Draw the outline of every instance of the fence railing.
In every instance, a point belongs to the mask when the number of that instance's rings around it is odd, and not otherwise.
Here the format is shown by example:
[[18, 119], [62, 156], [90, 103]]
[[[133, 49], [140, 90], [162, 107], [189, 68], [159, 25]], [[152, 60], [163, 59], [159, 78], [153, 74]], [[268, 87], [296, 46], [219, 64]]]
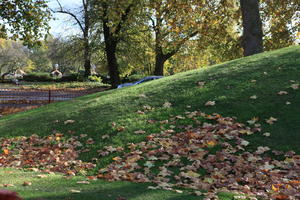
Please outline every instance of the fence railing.
[[47, 104], [52, 102], [63, 101], [82, 96], [96, 92], [98, 91], [96, 90], [81, 90], [59, 89], [51, 90], [45, 89], [10, 89], [0, 88], [0, 106], [16, 106], [14, 107], [33, 105], [40, 105]]

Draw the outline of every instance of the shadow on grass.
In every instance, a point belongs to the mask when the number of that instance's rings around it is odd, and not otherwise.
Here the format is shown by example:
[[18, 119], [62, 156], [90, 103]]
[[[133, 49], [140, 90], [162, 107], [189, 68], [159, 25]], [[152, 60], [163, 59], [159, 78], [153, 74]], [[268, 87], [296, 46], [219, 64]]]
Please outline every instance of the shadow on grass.
[[42, 200], [40, 199], [47, 200], [197, 200], [203, 199], [194, 195], [185, 193], [179, 194], [174, 192], [161, 190], [151, 190], [147, 189], [147, 184], [143, 184], [129, 183], [124, 182], [121, 186], [115, 188], [114, 183], [108, 183], [114, 185], [110, 188], [107, 188], [107, 182], [103, 184], [106, 186], [101, 185], [100, 184], [98, 188], [94, 186], [79, 193], [70, 193], [70, 191], [66, 191], [65, 194], [56, 194], [52, 192], [51, 195], [43, 194], [45, 195], [38, 195], [34, 197], [26, 198], [24, 200]]

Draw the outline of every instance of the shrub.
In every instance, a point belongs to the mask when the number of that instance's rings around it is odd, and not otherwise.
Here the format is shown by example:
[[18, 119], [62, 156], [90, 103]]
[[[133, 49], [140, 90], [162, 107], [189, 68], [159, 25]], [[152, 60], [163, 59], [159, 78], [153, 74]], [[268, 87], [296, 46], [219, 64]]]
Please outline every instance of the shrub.
[[38, 73], [30, 73], [23, 76], [23, 80], [25, 81], [34, 82], [47, 82], [52, 81], [55, 79], [51, 77], [49, 73], [44, 73], [40, 72]]
[[60, 79], [58, 80], [61, 82], [65, 82], [78, 81], [78, 73], [73, 73], [66, 75], [62, 75], [64, 76]]
[[91, 75], [93, 76], [89, 76], [88, 79], [89, 81], [96, 82], [102, 82], [102, 81], [101, 77], [95, 76], [97, 75]]

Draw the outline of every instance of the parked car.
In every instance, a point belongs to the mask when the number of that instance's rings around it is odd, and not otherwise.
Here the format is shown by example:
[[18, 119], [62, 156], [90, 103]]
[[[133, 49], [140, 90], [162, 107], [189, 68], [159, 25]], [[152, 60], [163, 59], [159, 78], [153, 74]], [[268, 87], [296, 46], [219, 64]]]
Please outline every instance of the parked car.
[[141, 79], [138, 81], [131, 83], [125, 83], [120, 85], [119, 84], [117, 88], [121, 88], [129, 86], [135, 85], [146, 82], [157, 79], [163, 78], [163, 76], [147, 76], [149, 77], [145, 77]]

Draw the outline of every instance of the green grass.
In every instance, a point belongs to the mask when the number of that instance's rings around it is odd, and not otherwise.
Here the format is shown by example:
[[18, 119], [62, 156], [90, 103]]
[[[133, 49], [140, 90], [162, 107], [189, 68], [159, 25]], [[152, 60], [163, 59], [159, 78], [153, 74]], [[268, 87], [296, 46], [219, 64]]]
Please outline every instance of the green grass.
[[[197, 200], [200, 198], [195, 195], [190, 194], [187, 192], [180, 194], [174, 192], [159, 190], [150, 190], [146, 188], [150, 185], [148, 184], [141, 184], [125, 182], [107, 182], [99, 180], [95, 181], [89, 181], [91, 184], [79, 184], [76, 182], [87, 180], [83, 177], [77, 176], [70, 179], [66, 179], [62, 176], [57, 174], [55, 175], [50, 175], [46, 178], [39, 178], [36, 176], [42, 174], [35, 172], [28, 172], [12, 169], [0, 169], [0, 184], [13, 184], [13, 187], [4, 188], [16, 191], [27, 200], [45, 199], [50, 200], [67, 199], [78, 200], [93, 199], [114, 200], [120, 197], [132, 200], [152, 200], [156, 199], [175, 200], [187, 199], [190, 200]], [[33, 183], [31, 186], [23, 186], [24, 181]], [[72, 190], [80, 191], [80, 193], [72, 193]]]
[[[264, 132], [271, 132], [271, 137], [267, 138], [259, 134], [248, 136], [247, 140], [251, 142], [250, 148], [263, 145], [275, 149], [287, 151], [293, 150], [300, 154], [300, 119], [299, 114], [300, 90], [290, 89], [291, 79], [300, 84], [300, 47], [296, 46], [232, 61], [222, 64], [199, 70], [190, 71], [150, 82], [131, 87], [103, 92], [75, 99], [70, 101], [52, 104], [29, 111], [0, 118], [0, 134], [4, 137], [10, 137], [35, 134], [48, 135], [54, 132], [66, 133], [71, 130], [78, 134], [87, 134], [97, 142], [91, 146], [91, 152], [81, 155], [82, 160], [89, 160], [97, 155], [96, 151], [107, 145], [123, 146], [130, 142], [138, 142], [144, 140], [145, 136], [133, 134], [134, 131], [141, 129], [145, 130], [147, 134], [159, 132], [161, 128], [156, 124], [147, 123], [148, 119], [161, 120], [169, 119], [171, 114], [175, 116], [187, 111], [201, 110], [210, 113], [216, 112], [225, 116], [236, 116], [239, 121], [244, 123], [254, 117], [259, 117]], [[142, 110], [145, 104], [155, 108], [144, 115], [137, 114], [137, 110]], [[274, 125], [265, 124], [265, 119], [272, 117], [278, 118]], [[121, 133], [111, 126], [113, 122], [120, 126], [124, 126], [125, 130]], [[99, 161], [98, 168], [107, 164], [112, 160], [109, 158]], [[203, 106], [209, 100], [216, 101], [216, 106], [208, 107]], [[205, 87], [201, 88], [196, 84], [200, 81], [206, 81]], [[167, 101], [173, 103], [169, 109], [162, 106]], [[75, 123], [65, 125], [64, 121], [70, 119], [75, 120]], [[278, 91], [288, 91], [288, 95], [278, 96]], [[104, 134], [109, 134], [110, 138], [105, 140], [101, 139]], [[251, 95], [257, 95], [257, 100], [249, 99]], [[186, 124], [191, 122], [183, 120], [179, 123]], [[192, 199], [189, 197], [179, 197], [179, 199]], [[111, 183], [110, 187], [115, 187], [115, 183]], [[224, 197], [221, 199], [230, 199], [230, 197]], [[287, 100], [292, 104], [286, 105]], [[128, 183], [128, 187], [135, 187]], [[250, 82], [257, 79], [256, 83]], [[144, 94], [147, 98], [140, 96]], [[60, 122], [55, 123], [56, 119]]]

